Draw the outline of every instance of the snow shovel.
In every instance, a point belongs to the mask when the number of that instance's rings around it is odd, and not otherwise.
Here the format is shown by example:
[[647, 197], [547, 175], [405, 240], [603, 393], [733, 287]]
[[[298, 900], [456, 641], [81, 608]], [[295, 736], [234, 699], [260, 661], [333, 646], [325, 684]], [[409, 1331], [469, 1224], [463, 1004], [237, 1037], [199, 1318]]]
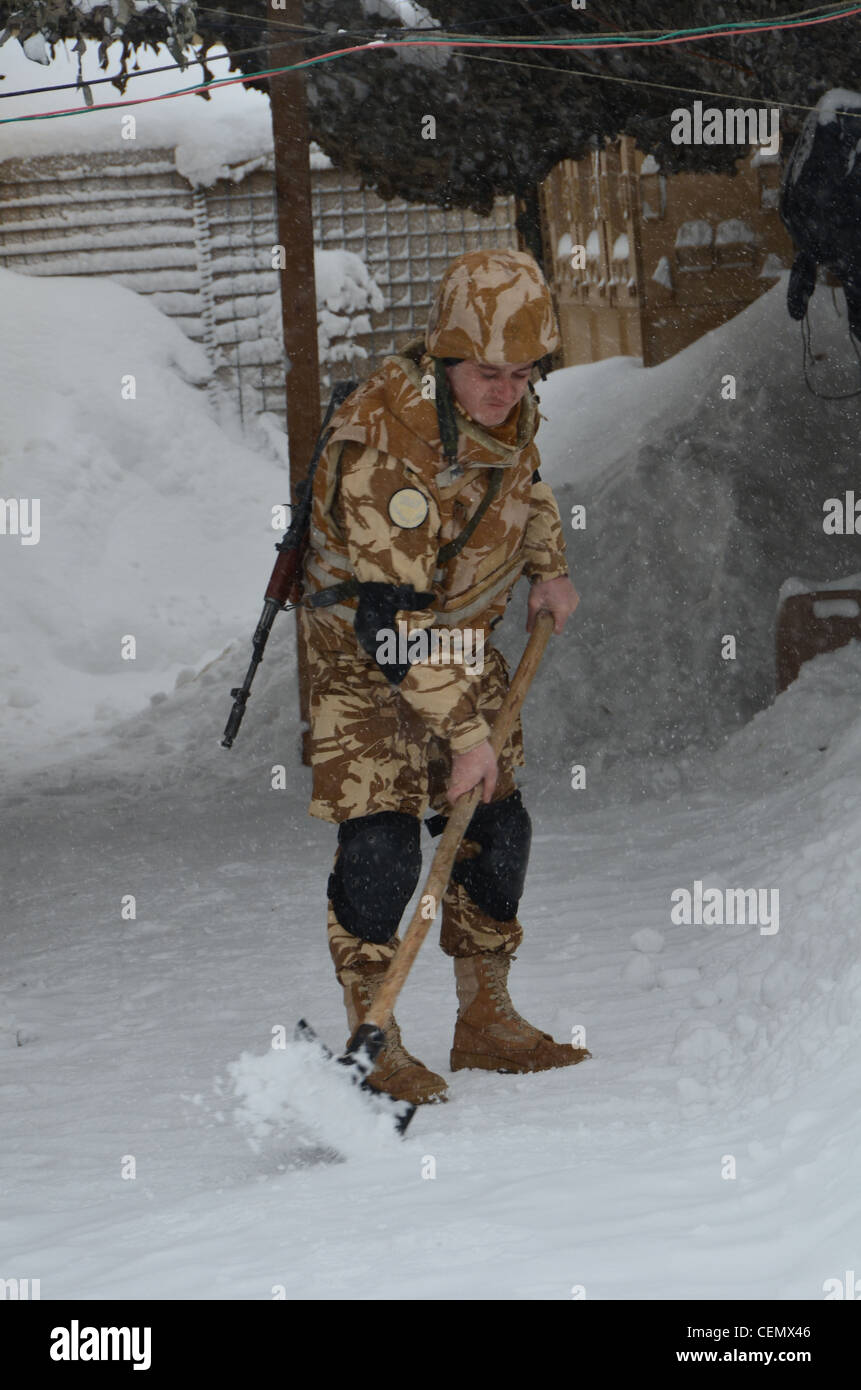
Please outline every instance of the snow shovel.
[[[422, 944], [436, 916], [440, 901], [449, 882], [458, 848], [480, 798], [483, 785], [479, 782], [471, 791], [462, 795], [454, 805], [436, 850], [422, 895], [372, 1006], [348, 1043], [346, 1052], [337, 1060], [348, 1069], [350, 1079], [390, 1111], [397, 1133], [404, 1135], [416, 1108], [414, 1103], [396, 1099], [368, 1085], [368, 1078], [385, 1043], [385, 1031], [399, 994]], [[554, 626], [553, 614], [543, 609], [538, 615], [531, 635], [494, 724], [490, 739], [491, 746], [498, 757], [513, 728]], [[314, 1031], [303, 1018], [296, 1027], [296, 1037], [316, 1041]]]

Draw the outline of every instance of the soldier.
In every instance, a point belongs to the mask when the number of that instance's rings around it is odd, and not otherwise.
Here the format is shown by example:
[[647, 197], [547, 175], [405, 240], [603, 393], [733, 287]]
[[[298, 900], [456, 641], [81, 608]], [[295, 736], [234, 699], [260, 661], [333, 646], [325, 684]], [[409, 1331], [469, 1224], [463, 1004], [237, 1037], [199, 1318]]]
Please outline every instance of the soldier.
[[[525, 882], [531, 822], [515, 783], [515, 768], [524, 764], [520, 723], [497, 760], [487, 739], [508, 687], [508, 664], [489, 640], [521, 574], [530, 580], [527, 631], [543, 607], [552, 611], [557, 634], [579, 601], [568, 575], [560, 516], [550, 487], [540, 480], [534, 435], [540, 418], [529, 378], [536, 363], [560, 344], [551, 299], [536, 261], [526, 253], [500, 249], [465, 253], [450, 264], [437, 290], [426, 333], [385, 362], [338, 410], [315, 477], [302, 626], [309, 662], [313, 795], [309, 814], [338, 824], [338, 846], [328, 886], [328, 939], [352, 1034], [370, 1007], [399, 944], [396, 928], [421, 875], [420, 820], [429, 805], [439, 813], [427, 822], [431, 835], [441, 833], [449, 804], [481, 782], [483, 796], [466, 831], [442, 905], [441, 948], [453, 958], [459, 1003], [450, 1066], [524, 1073], [577, 1063], [590, 1053], [556, 1041], [519, 1017], [507, 993], [508, 968], [523, 935], [516, 913]], [[376, 1088], [417, 1103], [446, 1099], [446, 1082], [405, 1050], [394, 1017], [370, 1083]]]

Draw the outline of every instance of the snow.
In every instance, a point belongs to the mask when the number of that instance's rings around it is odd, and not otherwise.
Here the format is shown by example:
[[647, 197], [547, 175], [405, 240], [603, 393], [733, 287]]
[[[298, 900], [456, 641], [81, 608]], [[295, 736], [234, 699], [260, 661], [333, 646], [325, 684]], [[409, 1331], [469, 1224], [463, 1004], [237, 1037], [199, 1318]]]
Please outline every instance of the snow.
[[[16, 1206], [6, 1222], [6, 1260], [42, 1279], [42, 1297], [269, 1298], [276, 1282], [294, 1299], [351, 1297], [372, 1271], [375, 1297], [564, 1300], [582, 1282], [590, 1299], [654, 1297], [821, 1298], [823, 1281], [852, 1267], [861, 1220], [858, 1015], [861, 993], [857, 925], [859, 786], [850, 769], [861, 754], [861, 664], [854, 649], [819, 661], [718, 767], [706, 767], [699, 795], [577, 818], [558, 798], [541, 806], [524, 916], [529, 932], [511, 980], [519, 1007], [561, 1037], [584, 1023], [593, 1059], [570, 1071], [523, 1078], [458, 1072], [449, 1105], [420, 1111], [406, 1140], [385, 1145], [376, 1125], [347, 1129], [346, 1099], [326, 1105], [311, 1060], [268, 1048], [269, 1029], [306, 1013], [337, 1047], [346, 1034], [319, 918], [333, 835], [303, 821], [305, 775], [273, 805], [244, 748], [245, 786], [200, 799], [216, 756], [186, 751], [180, 785], [136, 791], [119, 746], [99, 768], [81, 764], [62, 798], [18, 792], [14, 844], [23, 899], [15, 908], [4, 987], [6, 1096], [16, 1107], [2, 1139], [16, 1155]], [[779, 883], [784, 917], [775, 939], [741, 928], [671, 928], [668, 894], [709, 866], [737, 883]], [[398, 1009], [408, 1047], [444, 1073], [454, 1007], [450, 964], [428, 942]], [[183, 713], [169, 700], [167, 735], [181, 744], [196, 720], [217, 721], [240, 650], [207, 688], [198, 681]], [[119, 922], [116, 895], [133, 884], [139, 895], [138, 922]], [[121, 1181], [121, 1155], [136, 1157], [137, 1179]], [[720, 1179], [725, 1154], [737, 1161], [735, 1181]], [[62, 850], [45, 872], [44, 854], [61, 833]], [[249, 1144], [241, 1118], [252, 1108], [258, 1124]], [[252, 1090], [253, 1054], [269, 1080]], [[436, 1179], [421, 1178], [428, 1155], [436, 1161]]]
[[385, 1162], [392, 1147], [395, 1120], [405, 1107], [391, 1107], [391, 1101], [378, 1100], [371, 1105], [353, 1084], [344, 1085], [344, 1074], [336, 1056], [326, 1058], [321, 1048], [303, 1041], [283, 1041], [279, 1035], [276, 1046], [261, 1055], [244, 1053], [227, 1067], [233, 1094], [237, 1101], [234, 1113], [237, 1124], [245, 1131], [253, 1151], [261, 1153], [265, 1144], [287, 1123], [291, 1129], [291, 1144], [304, 1143], [313, 1153], [323, 1141], [336, 1161], [338, 1156], [363, 1157]]
[[740, 219], [727, 219], [718, 223], [715, 235], [715, 245], [726, 245], [744, 243], [753, 243], [756, 239], [755, 234], [748, 224]]
[[[831, 88], [821, 97], [816, 107], [807, 118], [792, 152], [788, 171], [790, 179], [793, 184], [797, 181], [804, 168], [812, 150], [818, 126], [831, 124], [836, 120], [839, 112], [847, 110], [854, 113], [861, 109], [861, 93], [841, 88]], [[847, 169], [847, 173], [851, 173], [854, 162], [854, 152]]]
[[315, 279], [318, 302], [324, 303], [329, 310], [338, 313], [352, 314], [368, 308], [379, 311], [385, 306], [382, 293], [362, 260], [357, 254], [345, 250], [315, 251]]
[[652, 275], [652, 279], [667, 289], [672, 291], [673, 287], [672, 273], [669, 260], [667, 256], [662, 256], [659, 260], [657, 265]]
[[611, 259], [615, 261], [623, 260], [627, 261], [630, 255], [630, 245], [628, 236], [622, 232], [615, 240], [613, 246]]
[[825, 619], [833, 617], [846, 617], [856, 619], [861, 613], [861, 607], [856, 599], [834, 599], [832, 600], [816, 600], [813, 604], [813, 614], [818, 619]]
[[[203, 351], [144, 299], [106, 280], [23, 277], [0, 269], [0, 292], [6, 321], [19, 329], [0, 342], [0, 432], [4, 440], [3, 497], [40, 497], [42, 536], [39, 546], [14, 548], [12, 537], [0, 537], [0, 588], [19, 591], [19, 612], [0, 614], [0, 630], [7, 653], [14, 653], [3, 675], [26, 700], [26, 708], [0, 708], [1, 735], [10, 754], [25, 740], [43, 743], [46, 726], [63, 741], [80, 725], [83, 711], [98, 724], [140, 707], [165, 682], [172, 686], [181, 671], [207, 663], [225, 644], [225, 625], [242, 621], [256, 601], [254, 557], [265, 557], [269, 505], [288, 499], [282, 470], [225, 434], [210, 417], [204, 392], [210, 371]], [[128, 632], [137, 637], [137, 658], [120, 661], [120, 637]], [[213, 535], [231, 536], [228, 565], [213, 552]], [[135, 376], [135, 399], [122, 399], [122, 377]], [[46, 759], [56, 756], [56, 745], [43, 748]]]
[[762, 268], [759, 273], [759, 278], [777, 278], [784, 272], [786, 268], [782, 258], [775, 253], [771, 252], [765, 256]]
[[861, 108], [861, 93], [850, 89], [832, 88], [827, 91], [819, 101], [816, 108], [816, 122], [821, 125], [830, 124], [837, 118], [837, 114], [841, 111], [848, 110], [854, 113]]
[[[379, 17], [385, 21], [396, 20], [400, 22], [390, 30], [385, 30], [381, 37], [365, 46], [374, 47], [385, 38], [398, 36], [401, 24], [405, 30], [415, 30], [440, 28], [440, 21], [434, 18], [428, 10], [410, 0], [361, 0], [361, 9], [364, 15], [372, 19]], [[404, 46], [393, 50], [401, 61], [431, 68], [440, 68], [446, 66], [451, 50], [448, 46]]]
[[660, 172], [660, 165], [652, 154], [647, 154], [644, 159], [640, 169], [640, 176], [656, 174]]
[[36, 33], [21, 41], [21, 47], [28, 60], [44, 66], [50, 65], [50, 54], [47, 42], [41, 33]]
[[362, 13], [369, 17], [381, 16], [386, 19], [395, 19], [407, 29], [440, 28], [438, 20], [434, 19], [426, 9], [410, 0], [361, 0]]
[[[0, 287], [7, 324], [0, 373], [4, 497], [41, 497], [42, 535], [36, 546], [0, 535], [3, 677], [5, 949], [0, 989], [4, 1250], [7, 1271], [41, 1279], [42, 1298], [271, 1299], [355, 1299], [568, 1300], [578, 1284], [589, 1299], [822, 1298], [826, 1281], [856, 1267], [860, 1234], [861, 938], [861, 644], [819, 658], [771, 705], [774, 605], [786, 576], [821, 573], [831, 586], [853, 569], [854, 539], [823, 536], [820, 502], [853, 478], [859, 405], [817, 400], [804, 391], [795, 329], [784, 313], [785, 282], [686, 351], [647, 372], [627, 358], [556, 372], [540, 387], [542, 467], [566, 516], [582, 501], [588, 525], [567, 538], [581, 610], [550, 646], [527, 702], [524, 791], [535, 833], [511, 993], [524, 1014], [561, 1039], [584, 1027], [591, 1061], [535, 1076], [454, 1073], [449, 1105], [421, 1108], [403, 1142], [353, 1118], [297, 1044], [271, 1046], [302, 1015], [336, 1048], [347, 1031], [325, 943], [325, 883], [334, 850], [333, 828], [307, 818], [309, 779], [298, 758], [293, 619], [279, 617], [234, 750], [218, 746], [274, 557], [270, 506], [286, 499], [285, 472], [212, 419], [201, 352], [131, 292], [100, 281], [29, 280], [2, 272]], [[445, 1075], [455, 1010], [452, 970], [430, 935], [397, 1007], [406, 1046]], [[780, 891], [780, 930], [673, 923], [670, 896], [699, 882], [711, 888]], [[835, 377], [851, 370], [841, 296], [812, 297], [813, 338]], [[501, 632], [508, 656], [523, 650], [521, 592]], [[712, 658], [721, 632], [738, 634], [740, 659], [730, 669]], [[120, 637], [138, 635], [138, 661], [119, 661]], [[136, 400], [121, 400], [120, 376], [136, 374]], [[587, 767], [587, 788], [571, 790], [571, 763]], [[737, 375], [737, 399], [720, 397], [725, 372]]]
[[[857, 538], [823, 533], [824, 503], [843, 494], [857, 476], [857, 440], [861, 431], [860, 400], [818, 401], [805, 390], [797, 325], [785, 314], [786, 275], [738, 316], [657, 367], [643, 370], [634, 358], [616, 358], [552, 374], [538, 389], [544, 421], [538, 436], [543, 474], [554, 487], [564, 520], [575, 504], [586, 505], [587, 528], [566, 531], [574, 584], [583, 595], [573, 638], [560, 640], [547, 657], [554, 679], [571, 691], [545, 711], [547, 745], [579, 750], [581, 763], [601, 755], [591, 794], [634, 782], [684, 778], [685, 743], [717, 742], [774, 698], [774, 609], [783, 580], [798, 574], [833, 580], [858, 570]], [[822, 288], [810, 299], [811, 328], [822, 390], [845, 391], [857, 386], [857, 362], [847, 333], [844, 297]], [[720, 657], [721, 638], [736, 633], [739, 651], [735, 662]], [[726, 375], [735, 379], [736, 400], [721, 396]]]
[[[238, 84], [211, 89], [209, 101], [193, 94], [126, 108], [119, 107], [47, 121], [28, 121], [0, 125], [0, 160], [127, 150], [174, 149], [177, 170], [195, 186], [210, 186], [219, 178], [233, 176], [237, 166], [249, 166], [272, 155], [272, 131], [268, 96]], [[52, 63], [39, 72], [25, 59], [16, 40], [0, 48], [0, 72], [5, 77], [4, 90], [13, 91], [77, 81], [78, 66], [69, 46], [60, 45]], [[162, 46], [140, 53], [137, 60], [145, 74], [130, 81], [125, 95], [130, 99], [146, 98], [196, 85], [203, 79], [199, 64], [163, 73], [147, 72], [175, 61]], [[84, 105], [80, 93], [73, 91], [4, 98], [0, 115], [4, 118]], [[121, 44], [109, 47], [107, 72], [99, 68], [96, 45], [91, 43], [83, 57], [83, 79], [92, 81], [118, 72]], [[229, 73], [228, 61], [215, 48], [206, 61], [216, 80], [238, 75]], [[120, 102], [120, 93], [110, 83], [92, 88], [96, 103]], [[126, 113], [135, 116], [135, 139], [121, 139], [120, 122]], [[331, 168], [331, 161], [312, 143], [310, 154], [311, 168]]]
[[675, 247], [692, 247], [711, 246], [713, 238], [713, 230], [710, 223], [703, 219], [696, 219], [683, 222], [678, 228], [675, 240]]
[[[356, 335], [371, 332], [372, 323], [368, 310], [378, 312], [386, 306], [383, 294], [361, 258], [355, 253], [343, 250], [315, 250], [315, 279], [317, 302], [318, 346], [321, 363], [353, 362], [367, 357], [367, 350], [355, 341]], [[280, 314], [280, 302], [276, 294], [272, 301]]]
[[778, 604], [782, 604], [785, 599], [792, 596], [816, 592], [820, 590], [838, 589], [845, 590], [861, 589], [861, 574], [844, 575], [835, 580], [826, 581], [804, 579], [796, 576], [790, 576], [781, 586], [778, 596]]

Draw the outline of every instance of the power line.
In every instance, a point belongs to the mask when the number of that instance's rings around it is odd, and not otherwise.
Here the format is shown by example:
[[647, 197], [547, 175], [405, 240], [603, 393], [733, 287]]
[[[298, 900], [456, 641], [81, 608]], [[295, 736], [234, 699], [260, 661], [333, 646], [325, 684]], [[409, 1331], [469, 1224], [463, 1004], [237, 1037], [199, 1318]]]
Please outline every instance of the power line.
[[194, 65], [208, 66], [207, 64], [266, 51], [266, 44], [203, 57], [196, 55], [183, 65], [175, 63], [98, 78], [92, 78], [31, 89], [9, 92], [0, 90], [0, 100], [22, 96], [39, 95], [45, 93], [73, 89], [79, 90], [84, 85], [91, 87], [108, 83], [114, 83], [121, 78], [124, 82], [134, 78], [143, 77], [168, 71], [181, 70]]
[[[473, 53], [461, 55], [467, 60], [488, 62], [536, 70], [546, 74], [551, 70], [562, 76], [590, 78], [639, 86], [644, 86], [688, 94], [714, 97], [735, 101], [744, 96], [744, 100], [754, 105], [765, 105], [811, 112], [817, 110], [816, 106], [784, 101], [773, 97], [760, 97], [744, 94], [718, 91], [640, 79], [633, 79], [620, 76], [579, 69], [575, 72], [567, 72], [560, 69], [550, 70], [546, 65], [532, 64], [512, 59], [496, 58]], [[833, 110], [835, 115], [858, 116], [858, 111]]]
[[[248, 15], [218, 7], [196, 5], [196, 12], [214, 15], [223, 15], [243, 23], [255, 23], [262, 24], [269, 28], [282, 28], [311, 37], [331, 37], [332, 30], [319, 30], [310, 25], [297, 25], [285, 20], [278, 20], [265, 16]], [[351, 26], [339, 29], [339, 33], [355, 36], [370, 36], [379, 32], [386, 22], [381, 18], [381, 23], [373, 29], [356, 28]], [[572, 12], [569, 3], [557, 3], [541, 10], [529, 12], [530, 17], [538, 18], [543, 15], [560, 11], [570, 16]], [[506, 15], [486, 21], [487, 24], [497, 24], [509, 19], [521, 19], [520, 13]], [[428, 28], [416, 28], [405, 25], [401, 22], [401, 31], [405, 33], [417, 33], [428, 32]], [[438, 26], [433, 26], [434, 31], [438, 31]]]
[[[618, 43], [603, 43], [575, 41], [487, 40], [472, 41], [459, 36], [452, 42], [442, 39], [374, 40], [366, 44], [354, 45], [303, 60], [298, 63], [233, 78], [216, 79], [204, 84], [154, 96], [1, 119], [0, 124], [56, 118], [69, 115], [78, 115], [93, 111], [143, 104], [211, 90], [221, 86], [242, 84], [313, 66], [355, 53], [364, 53], [371, 49], [394, 48], [428, 45], [436, 47], [471, 48], [504, 48], [550, 50], [580, 49], [591, 50], [612, 47], [652, 47], [709, 37], [720, 37], [726, 34], [698, 29], [655, 40], [640, 40]], [[767, 32], [789, 28], [805, 27], [861, 14], [861, 4], [836, 13], [798, 20], [790, 24], [773, 22], [746, 30], [733, 29], [732, 33]], [[665, 86], [669, 85], [579, 71], [572, 76], [597, 76], [609, 80], [628, 82], [632, 85]], [[520, 67], [535, 67], [547, 72], [546, 66], [499, 59]], [[709, 92], [702, 94], [735, 97], [731, 94]], [[690, 92], [696, 90], [679, 86], [672, 89]], [[795, 104], [800, 109], [816, 109]], [[462, 57], [474, 56], [463, 52]]]
[[[559, 39], [559, 45], [591, 46], [598, 40], [618, 40], [623, 47], [631, 39], [651, 39], [671, 36], [714, 37], [729, 36], [736, 32], [754, 32], [741, 26], [750, 25], [765, 31], [782, 27], [801, 27], [802, 23], [826, 22], [859, 12], [845, 4], [833, 3], [829, 5], [818, 5], [805, 10], [787, 12], [776, 17], [757, 19], [745, 19], [679, 30], [640, 30], [599, 32], [579, 39]], [[282, 28], [304, 33], [306, 37], [331, 37], [331, 32], [293, 24], [263, 16], [247, 15], [229, 10], [197, 5], [197, 12], [228, 16], [242, 23], [258, 23], [270, 28]], [[402, 24], [397, 32], [412, 35], [435, 35], [438, 42], [455, 42], [472, 38], [481, 39], [485, 35], [472, 31], [449, 31], [438, 26], [413, 28]], [[341, 28], [339, 33], [351, 36], [379, 35], [385, 27], [383, 19], [375, 29]], [[561, 9], [572, 15], [567, 5], [555, 5], [539, 11], [526, 11], [531, 19]], [[520, 13], [489, 19], [486, 24], [498, 24], [509, 18], [522, 19]], [[500, 41], [506, 38], [525, 40], [525, 35], [517, 34], [496, 36]], [[809, 16], [818, 17], [810, 21]]]
[[[591, 51], [609, 49], [652, 48], [704, 40], [710, 38], [732, 37], [810, 27], [861, 14], [861, 6], [842, 7], [839, 12], [820, 13], [808, 18], [787, 18], [783, 21], [736, 21], [730, 24], [664, 32], [658, 37], [630, 37], [625, 34], [579, 38], [562, 38], [546, 40], [493, 38], [481, 38], [474, 40], [467, 34], [442, 34], [435, 38], [414, 38], [403, 40], [379, 40], [370, 42], [366, 47], [437, 46], [450, 47], [508, 47], [559, 50], [576, 49]], [[338, 51], [345, 53], [356, 50], [346, 49]]]

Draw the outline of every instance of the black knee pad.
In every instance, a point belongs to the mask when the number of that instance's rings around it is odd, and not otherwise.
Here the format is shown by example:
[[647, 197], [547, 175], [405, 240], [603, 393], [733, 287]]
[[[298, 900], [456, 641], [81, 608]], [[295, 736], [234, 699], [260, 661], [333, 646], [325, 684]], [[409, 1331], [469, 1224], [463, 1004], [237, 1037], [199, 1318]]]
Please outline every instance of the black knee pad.
[[[464, 839], [477, 842], [482, 848], [476, 857], [456, 861], [451, 878], [462, 885], [474, 903], [495, 921], [507, 922], [515, 918], [524, 887], [531, 841], [531, 820], [522, 802], [520, 791], [516, 790], [506, 798], [489, 804], [479, 803], [464, 835]], [[432, 834], [442, 833], [448, 817], [436, 816], [427, 822]]]
[[339, 824], [338, 839], [340, 851], [334, 870], [328, 881], [328, 894], [339, 922], [350, 933], [366, 941], [378, 944], [388, 943], [396, 933], [403, 912], [416, 887], [421, 869], [420, 828], [418, 818], [406, 813], [386, 811], [343, 821]]

